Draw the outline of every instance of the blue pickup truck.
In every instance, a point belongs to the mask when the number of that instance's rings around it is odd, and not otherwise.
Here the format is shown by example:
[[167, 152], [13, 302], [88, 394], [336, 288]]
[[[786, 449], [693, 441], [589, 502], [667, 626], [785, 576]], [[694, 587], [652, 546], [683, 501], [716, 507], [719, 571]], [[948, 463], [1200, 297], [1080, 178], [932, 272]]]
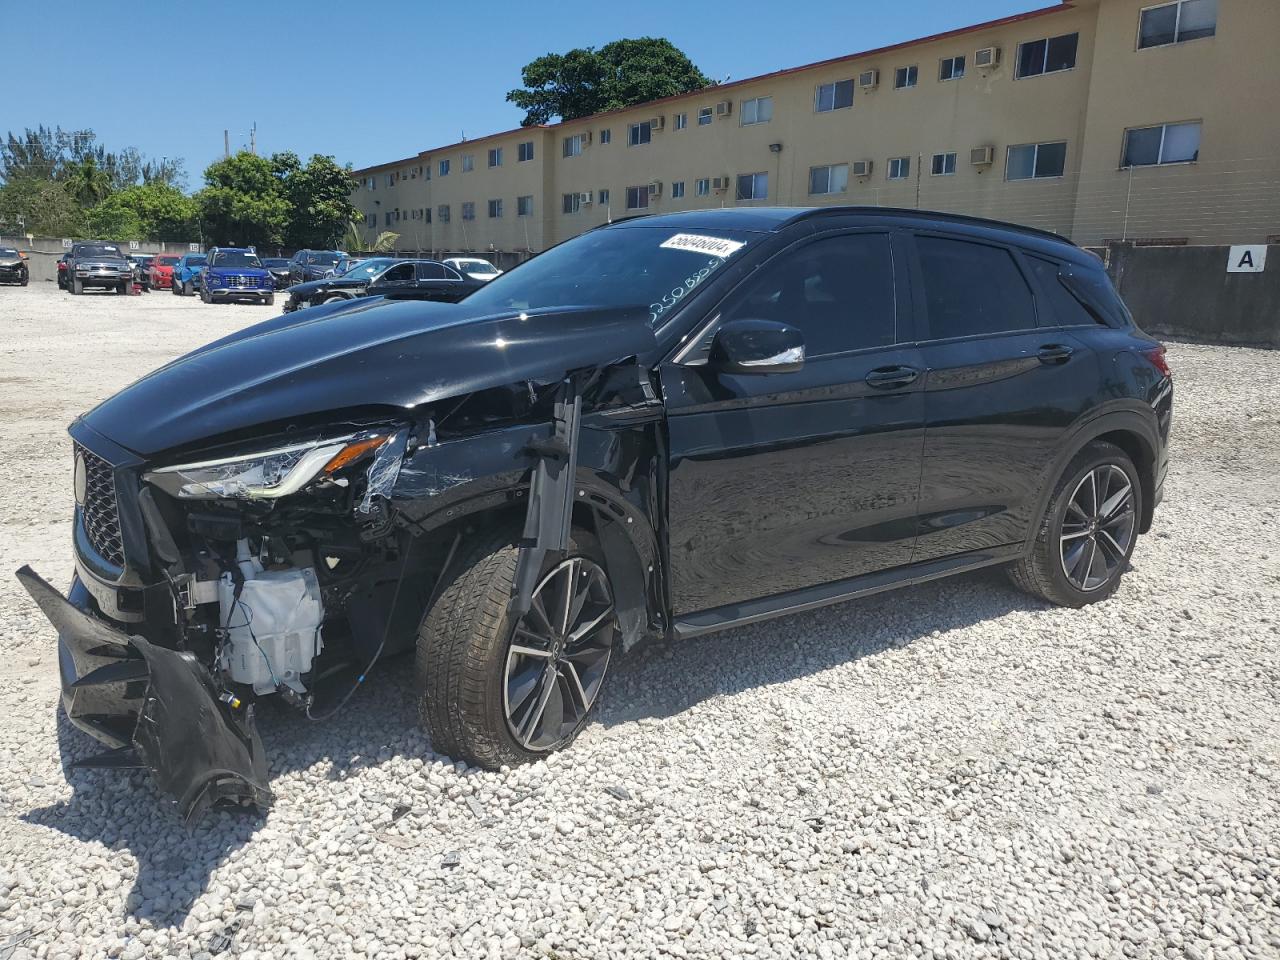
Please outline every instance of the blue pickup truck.
[[207, 258], [205, 254], [192, 253], [183, 255], [173, 267], [170, 288], [172, 294], [189, 296], [199, 290], [201, 285], [201, 275], [206, 266]]
[[212, 247], [208, 252], [208, 261], [203, 273], [201, 291], [201, 298], [206, 303], [231, 300], [255, 300], [267, 305], [274, 304], [274, 282], [271, 274], [262, 264], [253, 248]]

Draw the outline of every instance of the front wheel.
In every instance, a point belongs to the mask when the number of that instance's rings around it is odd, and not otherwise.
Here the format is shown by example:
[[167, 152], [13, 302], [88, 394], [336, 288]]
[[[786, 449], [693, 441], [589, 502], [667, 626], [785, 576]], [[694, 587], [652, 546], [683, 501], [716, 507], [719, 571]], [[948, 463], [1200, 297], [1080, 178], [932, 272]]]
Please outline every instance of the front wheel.
[[1059, 480], [1043, 518], [1030, 555], [1009, 567], [1010, 577], [1018, 588], [1058, 605], [1079, 607], [1111, 597], [1118, 587], [1136, 544], [1143, 492], [1134, 462], [1124, 451], [1109, 442], [1095, 441], [1084, 448], [1070, 463]]
[[267, 306], [274, 306], [274, 295], [272, 294], [265, 297], [263, 301]]
[[212, 298], [207, 289], [202, 287], [200, 294], [200, 298], [203, 302], [207, 304], [212, 303]]
[[78, 278], [72, 279], [71, 291], [72, 295], [82, 295], [84, 290], [83, 282]]
[[421, 715], [436, 751], [491, 769], [535, 760], [569, 744], [585, 726], [597, 705], [619, 631], [611, 586], [597, 545], [589, 536], [576, 531], [566, 558], [548, 561], [535, 588], [529, 612], [513, 620], [508, 610], [519, 549], [506, 539], [482, 542], [462, 559], [419, 629], [416, 664]]

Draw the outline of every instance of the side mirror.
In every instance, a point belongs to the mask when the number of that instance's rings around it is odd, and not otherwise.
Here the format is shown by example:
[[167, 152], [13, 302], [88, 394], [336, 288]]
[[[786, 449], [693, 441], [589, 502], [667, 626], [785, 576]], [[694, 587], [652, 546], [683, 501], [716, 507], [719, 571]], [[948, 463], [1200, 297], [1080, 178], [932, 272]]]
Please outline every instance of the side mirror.
[[787, 373], [798, 371], [803, 367], [805, 351], [802, 333], [796, 328], [784, 323], [760, 319], [740, 319], [726, 322], [715, 334], [708, 358], [708, 369], [718, 372], [742, 375]]

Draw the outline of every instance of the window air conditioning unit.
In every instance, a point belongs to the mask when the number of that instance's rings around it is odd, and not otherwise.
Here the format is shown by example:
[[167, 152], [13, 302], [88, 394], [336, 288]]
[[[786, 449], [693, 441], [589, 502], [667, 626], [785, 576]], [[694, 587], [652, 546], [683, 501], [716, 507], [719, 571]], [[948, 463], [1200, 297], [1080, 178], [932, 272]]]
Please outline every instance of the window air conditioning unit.
[[732, 102], [729, 100], [723, 100], [715, 104], [715, 114], [718, 116], [727, 116], [731, 114], [732, 110]]
[[992, 164], [994, 159], [994, 147], [989, 145], [972, 148], [970, 152], [970, 163], [975, 166], [988, 165]]
[[662, 181], [653, 181], [648, 184], [647, 191], [649, 197], [654, 198], [660, 197], [662, 193]]
[[873, 164], [871, 160], [856, 160], [851, 163], [852, 172], [855, 177], [866, 177], [871, 175]]
[[593, 193], [589, 191], [580, 193], [578, 197], [579, 203], [581, 205], [591, 205], [593, 201]]
[[976, 67], [982, 68], [996, 67], [1000, 62], [1001, 48], [997, 46], [979, 48], [975, 53], [974, 58], [974, 63]]
[[651, 130], [663, 130], [665, 123], [665, 115], [660, 115], [655, 117], [654, 117], [649, 121]]
[[872, 69], [860, 73], [858, 79], [859, 86], [865, 89], [873, 89], [877, 87], [879, 83], [879, 69]]
[[730, 180], [729, 176], [720, 176], [712, 179], [712, 189], [718, 192], [726, 191], [729, 188]]

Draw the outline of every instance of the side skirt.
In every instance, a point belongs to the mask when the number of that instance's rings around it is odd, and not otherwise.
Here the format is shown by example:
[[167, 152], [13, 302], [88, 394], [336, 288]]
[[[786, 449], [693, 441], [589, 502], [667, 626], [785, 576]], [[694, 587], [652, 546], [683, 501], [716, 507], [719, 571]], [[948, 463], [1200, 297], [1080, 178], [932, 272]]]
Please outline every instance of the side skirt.
[[682, 639], [749, 624], [863, 597], [899, 587], [921, 583], [1018, 559], [1025, 551], [1025, 543], [1015, 543], [1007, 546], [962, 554], [917, 564], [913, 564], [786, 593], [683, 615], [676, 618], [672, 630], [675, 637]]

